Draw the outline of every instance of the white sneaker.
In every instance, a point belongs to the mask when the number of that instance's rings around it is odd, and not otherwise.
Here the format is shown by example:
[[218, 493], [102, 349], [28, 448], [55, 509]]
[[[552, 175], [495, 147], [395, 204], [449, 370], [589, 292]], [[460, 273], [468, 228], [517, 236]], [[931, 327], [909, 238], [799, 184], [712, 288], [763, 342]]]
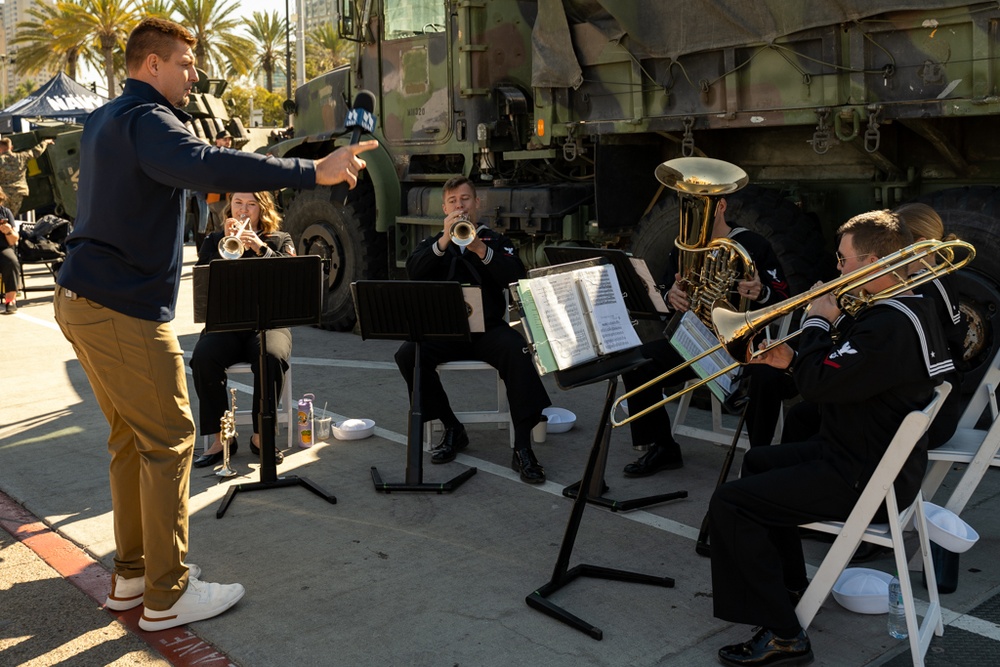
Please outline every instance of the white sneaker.
[[[123, 611], [131, 609], [142, 604], [144, 596], [144, 576], [127, 579], [122, 577], [116, 573], [113, 573], [111, 591], [105, 602], [106, 608], [117, 611]], [[201, 577], [201, 568], [195, 564], [188, 564], [189, 576], [196, 578]]]
[[147, 631], [159, 631], [214, 617], [227, 610], [238, 602], [245, 595], [245, 588], [240, 584], [227, 584], [207, 583], [190, 577], [187, 588], [179, 600], [170, 609], [159, 611], [145, 607], [138, 624], [141, 629]]

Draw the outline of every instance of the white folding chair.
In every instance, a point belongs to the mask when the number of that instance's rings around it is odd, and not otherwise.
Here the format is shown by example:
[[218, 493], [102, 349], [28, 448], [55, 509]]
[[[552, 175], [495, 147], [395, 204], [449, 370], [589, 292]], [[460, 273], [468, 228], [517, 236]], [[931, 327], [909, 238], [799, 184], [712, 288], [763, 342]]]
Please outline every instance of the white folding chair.
[[[295, 425], [297, 421], [297, 406], [292, 397], [292, 369], [290, 364], [284, 380], [276, 416], [276, 424], [285, 424], [287, 435], [287, 448], [291, 448], [293, 444], [293, 438], [296, 431]], [[230, 366], [227, 370], [227, 375], [249, 373], [251, 377], [249, 384], [253, 385], [255, 381], [250, 364], [243, 362]], [[236, 415], [236, 425], [242, 425], [252, 424], [252, 416], [254, 408], [237, 410]], [[203, 436], [203, 447], [206, 452], [211, 447], [215, 434]]]
[[[496, 423], [498, 428], [508, 428], [510, 444], [514, 448], [514, 429], [508, 403], [505, 386], [497, 370], [485, 362], [472, 360], [446, 362], [438, 365], [436, 370], [440, 373], [447, 371], [486, 371], [494, 373], [496, 378], [496, 407], [479, 410], [472, 410], [454, 413], [463, 424], [484, 423]], [[434, 426], [441, 423], [436, 420], [424, 422], [424, 445], [425, 451], [429, 451], [433, 446]]]
[[[901, 588], [913, 664], [922, 666], [933, 633], [941, 637], [944, 630], [923, 505], [923, 495], [919, 491], [913, 502], [900, 513], [896, 500], [893, 482], [919, 439], [923, 436], [951, 389], [950, 383], [945, 382], [936, 389], [935, 396], [924, 410], [911, 412], [903, 421], [846, 522], [822, 521], [807, 524], [801, 527], [838, 535], [795, 610], [802, 628], [808, 627], [862, 541], [892, 548]], [[907, 564], [903, 532], [912, 519], [917, 530], [930, 601], [922, 623], [918, 625], [912, 585]], [[887, 509], [889, 524], [872, 524], [871, 520], [884, 502]]]
[[[989, 467], [997, 464], [996, 455], [1000, 446], [1000, 420], [997, 407], [996, 392], [1000, 379], [1000, 353], [998, 353], [976, 389], [960, 419], [956, 432], [948, 442], [928, 452], [929, 466], [922, 488], [923, 494], [928, 501], [932, 499], [954, 463], [968, 464], [944, 506], [957, 515], [961, 514]], [[976, 428], [976, 424], [987, 409], [992, 419], [991, 425], [986, 430]]]

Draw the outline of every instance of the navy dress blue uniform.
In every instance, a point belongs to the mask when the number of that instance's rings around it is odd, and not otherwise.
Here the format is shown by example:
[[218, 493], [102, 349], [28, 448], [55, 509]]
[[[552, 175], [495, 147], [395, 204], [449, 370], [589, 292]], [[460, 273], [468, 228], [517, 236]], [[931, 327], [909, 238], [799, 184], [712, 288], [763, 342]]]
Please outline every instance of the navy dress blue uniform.
[[[767, 240], [759, 234], [737, 226], [727, 236], [742, 245], [754, 262], [764, 289], [759, 300], [751, 304], [751, 310], [771, 305], [789, 297], [789, 286], [777, 257]], [[641, 349], [643, 356], [653, 361], [621, 376], [626, 390], [631, 390], [655, 378], [668, 370], [682, 364], [683, 360], [667, 339], [645, 343]], [[665, 408], [659, 408], [630, 423], [632, 446], [643, 446], [655, 443], [668, 446], [679, 454], [679, 446], [672, 440], [670, 418]], [[693, 370], [687, 369], [672, 376], [659, 385], [655, 385], [629, 398], [629, 412], [634, 414], [662, 400], [664, 388], [696, 377]], [[780, 405], [780, 396], [773, 401], [751, 400], [749, 409], [761, 412], [748, 417], [752, 425], [769, 423], [772, 436]], [[667, 275], [663, 278], [668, 290], [678, 271], [677, 248], [670, 253]], [[772, 376], [784, 375], [769, 368], [754, 367], [751, 373]], [[738, 303], [738, 294], [733, 300]]]
[[[513, 244], [507, 237], [482, 225], [477, 229], [477, 236], [487, 247], [486, 257], [481, 259], [473, 252], [464, 252], [455, 243], [449, 243], [442, 253], [437, 242], [442, 233], [422, 241], [408, 259], [406, 266], [408, 277], [412, 280], [456, 281], [464, 284], [481, 286], [485, 331], [471, 334], [471, 342], [449, 343], [421, 343], [422, 414], [426, 422], [450, 413], [449, 401], [435, 367], [442, 363], [459, 360], [477, 360], [485, 362], [497, 369], [505, 384], [518, 446], [530, 447], [530, 429], [540, 421], [542, 410], [552, 404], [534, 366], [529, 348], [524, 338], [508, 324], [505, 318], [507, 307], [505, 293], [509, 284], [525, 277], [526, 272]], [[395, 359], [412, 395], [416, 344], [407, 341], [397, 351]]]
[[[741, 478], [719, 486], [710, 503], [714, 615], [724, 620], [790, 631], [799, 626], [789, 591], [803, 590], [808, 584], [797, 526], [815, 520], [846, 520], [906, 414], [926, 407], [937, 384], [953, 367], [932, 302], [917, 295], [884, 300], [862, 311], [857, 317], [838, 319], [839, 337], [834, 339], [835, 327], [819, 316], [806, 317], [792, 374], [803, 398], [818, 405], [821, 415], [819, 434], [805, 442], [750, 449], [745, 456]], [[896, 480], [895, 489], [900, 506], [911, 503], [919, 488], [927, 463], [925, 435], [914, 450]]]

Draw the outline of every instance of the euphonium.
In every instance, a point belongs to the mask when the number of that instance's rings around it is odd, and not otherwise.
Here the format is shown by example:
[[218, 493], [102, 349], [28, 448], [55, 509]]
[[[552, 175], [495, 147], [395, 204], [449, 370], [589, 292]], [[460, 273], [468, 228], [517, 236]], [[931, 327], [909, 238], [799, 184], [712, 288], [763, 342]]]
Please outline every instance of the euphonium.
[[224, 236], [219, 242], [218, 249], [220, 256], [226, 259], [238, 259], [242, 257], [244, 253], [244, 248], [243, 243], [240, 237], [243, 231], [246, 229], [250, 222], [250, 218], [244, 218], [240, 227], [233, 235]]
[[[718, 204], [721, 197], [737, 191], [747, 184], [748, 178], [745, 172], [736, 165], [716, 159], [691, 157], [670, 160], [659, 165], [655, 171], [656, 178], [665, 186], [677, 191], [680, 199], [680, 217], [678, 235], [674, 243], [677, 248], [680, 279], [690, 300], [690, 309], [705, 323], [710, 325], [712, 308], [719, 300], [728, 302], [733, 283], [742, 280], [751, 280], [756, 272], [753, 261], [742, 246], [729, 238], [710, 239]], [[739, 311], [749, 308], [749, 300], [741, 296]]]
[[450, 237], [452, 242], [461, 247], [469, 245], [476, 237], [476, 227], [464, 213], [463, 213], [450, 229]]

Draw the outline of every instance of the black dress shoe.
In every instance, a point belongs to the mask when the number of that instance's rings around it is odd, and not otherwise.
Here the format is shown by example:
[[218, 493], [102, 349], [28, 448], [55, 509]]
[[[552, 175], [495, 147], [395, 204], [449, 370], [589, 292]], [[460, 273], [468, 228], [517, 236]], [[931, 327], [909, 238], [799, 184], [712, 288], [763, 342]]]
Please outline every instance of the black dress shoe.
[[[213, 466], [222, 462], [224, 455], [222, 449], [218, 452], [210, 454], [201, 454], [194, 459], [192, 465], [197, 468]], [[230, 445], [229, 451], [230, 456], [234, 455], [238, 449], [238, 443], [234, 438]]]
[[[252, 454], [259, 459], [260, 455], [260, 450], [258, 446], [251, 440], [250, 445], [250, 449]], [[275, 447], [275, 463], [279, 464], [283, 462], [284, 458], [283, 452]]]
[[801, 630], [797, 636], [791, 639], [782, 639], [775, 636], [773, 632], [761, 627], [749, 642], [724, 647], [719, 650], [718, 657], [721, 663], [737, 667], [750, 666], [757, 667], [773, 665], [807, 665], [813, 663], [813, 655], [810, 642], [804, 630]]
[[514, 450], [512, 460], [512, 469], [520, 474], [521, 481], [531, 484], [539, 484], [545, 482], [546, 478], [544, 469], [538, 462], [531, 448], [528, 447], [524, 448], [519, 448]]
[[451, 428], [446, 428], [440, 441], [433, 451], [431, 462], [435, 464], [441, 464], [453, 461], [456, 457], [457, 453], [468, 446], [469, 440], [464, 425]]
[[683, 461], [678, 443], [672, 443], [668, 445], [660, 444], [654, 444], [647, 453], [636, 461], [625, 466], [623, 474], [627, 477], [645, 477], [664, 470], [680, 469], [683, 465]]

